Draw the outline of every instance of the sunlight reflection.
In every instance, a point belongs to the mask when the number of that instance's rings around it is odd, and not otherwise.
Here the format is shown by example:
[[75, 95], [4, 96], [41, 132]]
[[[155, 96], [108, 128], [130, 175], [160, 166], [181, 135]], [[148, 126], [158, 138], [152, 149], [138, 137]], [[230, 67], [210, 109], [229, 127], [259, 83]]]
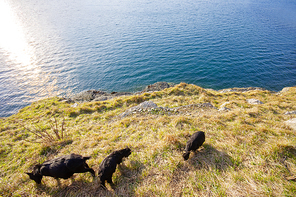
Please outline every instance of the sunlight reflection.
[[17, 17], [13, 11], [10, 5], [5, 1], [0, 1], [0, 25], [1, 29], [0, 34], [0, 48], [3, 48], [7, 53], [7, 55], [11, 60], [26, 66], [26, 70], [32, 68], [32, 62], [34, 62], [35, 58], [33, 47], [30, 46], [27, 41], [23, 30]]

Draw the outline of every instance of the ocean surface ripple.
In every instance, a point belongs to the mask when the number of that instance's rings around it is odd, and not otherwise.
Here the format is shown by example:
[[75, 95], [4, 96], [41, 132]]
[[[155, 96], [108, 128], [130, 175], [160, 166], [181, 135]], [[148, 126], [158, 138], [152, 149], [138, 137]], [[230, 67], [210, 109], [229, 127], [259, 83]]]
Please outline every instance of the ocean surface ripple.
[[278, 91], [285, 87], [296, 86], [296, 2], [291, 0], [171, 0], [158, 1], [154, 0], [140, 0], [136, 1], [126, 0], [102, 0], [66, 1], [54, 0], [50, 1], [40, 0], [0, 0], [0, 117], [10, 116], [25, 106], [36, 100], [53, 96], [69, 96], [85, 90], [94, 89], [109, 91], [137, 91], [150, 84], [160, 81], [164, 81], [178, 83], [183, 82], [195, 84], [205, 88], [221, 89], [235, 87], [262, 87], [274, 91]]

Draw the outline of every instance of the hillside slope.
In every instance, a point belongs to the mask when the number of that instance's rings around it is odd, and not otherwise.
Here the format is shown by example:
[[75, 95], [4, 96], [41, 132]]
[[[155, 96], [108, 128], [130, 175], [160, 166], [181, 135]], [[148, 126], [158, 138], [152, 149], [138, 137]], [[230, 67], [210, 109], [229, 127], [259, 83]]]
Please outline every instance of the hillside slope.
[[[156, 92], [144, 93], [140, 95], [130, 95], [117, 97], [109, 100], [73, 104], [56, 97], [38, 101], [23, 109], [16, 114], [7, 118], [0, 118], [0, 195], [5, 196], [296, 196], [296, 183], [288, 178], [296, 174], [296, 131], [284, 122], [296, 117], [296, 87], [286, 88], [278, 93], [265, 90], [249, 89], [238, 89], [222, 91], [209, 90], [193, 85], [182, 83], [175, 86]], [[34, 164], [65, 154], [74, 153], [93, 157], [87, 162], [97, 173], [100, 162], [113, 151], [127, 146], [132, 149], [132, 153], [114, 173], [113, 180], [116, 185], [113, 190], [107, 183], [107, 191], [100, 189], [97, 180], [93, 180], [89, 173], [73, 175], [75, 180], [61, 180], [62, 186], [58, 188], [56, 180], [50, 177], [44, 177], [41, 186], [37, 186], [25, 173], [31, 170]], [[185, 162], [182, 157], [183, 150], [190, 135], [199, 130], [204, 131], [206, 136], [205, 144]], [[250, 104], [247, 99], [258, 99], [262, 104]], [[148, 100], [151, 105], [138, 105]]]

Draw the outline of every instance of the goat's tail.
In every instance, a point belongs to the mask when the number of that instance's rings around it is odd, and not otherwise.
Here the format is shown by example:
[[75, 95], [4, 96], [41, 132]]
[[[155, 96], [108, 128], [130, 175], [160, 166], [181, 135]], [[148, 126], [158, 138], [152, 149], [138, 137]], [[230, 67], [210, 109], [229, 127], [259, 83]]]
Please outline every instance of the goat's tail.
[[91, 156], [87, 156], [89, 157], [83, 157], [84, 162], [85, 161], [91, 158]]

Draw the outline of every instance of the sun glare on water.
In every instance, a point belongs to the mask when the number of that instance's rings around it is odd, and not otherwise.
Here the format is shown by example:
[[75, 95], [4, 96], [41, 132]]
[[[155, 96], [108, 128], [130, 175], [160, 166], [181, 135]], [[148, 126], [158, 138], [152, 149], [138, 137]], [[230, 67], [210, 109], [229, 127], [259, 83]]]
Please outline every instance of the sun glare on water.
[[4, 0], [0, 0], [0, 28], [1, 26], [0, 35], [0, 47], [4, 50], [10, 61], [14, 61], [15, 63], [20, 64], [28, 69], [29, 69], [33, 66], [32, 64], [35, 59], [34, 51], [33, 47], [29, 45], [25, 37], [24, 31], [18, 18], [9, 4]]
[[26, 23], [27, 19], [20, 17], [24, 17], [23, 13], [18, 13], [18, 9], [13, 6], [10, 1], [4, 0], [0, 0], [0, 53], [3, 57], [0, 58], [8, 63], [0, 66], [7, 66], [9, 69], [3, 68], [10, 72], [7, 72], [10, 79], [4, 84], [0, 84], [1, 85], [8, 89], [15, 89], [27, 92], [23, 95], [21, 102], [29, 103], [49, 96], [55, 96], [58, 91], [56, 84], [56, 79], [51, 77], [45, 72], [42, 71], [37, 55], [37, 51], [33, 45], [34, 38], [30, 36], [30, 32], [25, 31], [29, 27], [25, 25], [32, 25]]

